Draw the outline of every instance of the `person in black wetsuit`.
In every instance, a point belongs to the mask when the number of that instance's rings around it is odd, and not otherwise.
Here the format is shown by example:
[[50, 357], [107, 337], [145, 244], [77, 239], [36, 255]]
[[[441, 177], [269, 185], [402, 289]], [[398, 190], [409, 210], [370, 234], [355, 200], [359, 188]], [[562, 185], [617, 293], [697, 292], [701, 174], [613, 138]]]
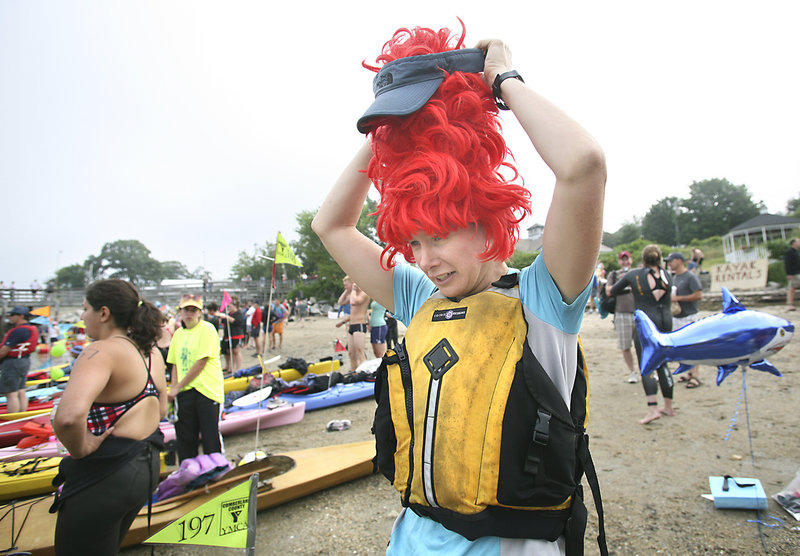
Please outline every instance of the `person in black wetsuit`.
[[[646, 313], [661, 332], [672, 332], [672, 314], [670, 309], [671, 293], [671, 277], [662, 267], [662, 252], [658, 246], [652, 244], [645, 247], [642, 252], [643, 267], [629, 271], [617, 281], [611, 289], [611, 295], [620, 295], [628, 286], [633, 294], [635, 307]], [[641, 376], [647, 400], [648, 411], [645, 417], [639, 421], [642, 425], [649, 423], [663, 415], [674, 416], [672, 403], [673, 393], [673, 379], [665, 363], [656, 372]], [[634, 342], [638, 360], [641, 366], [641, 344], [637, 332]], [[664, 400], [664, 407], [659, 410], [657, 396], [659, 383]], [[658, 380], [652, 376], [657, 373]]]
[[85, 347], [75, 363], [63, 395], [52, 416], [54, 432], [71, 455], [62, 459], [54, 485], [64, 484], [50, 511], [58, 513], [55, 530], [55, 554], [60, 555], [110, 555], [118, 553], [120, 545], [135, 517], [157, 486], [159, 470], [159, 452], [163, 447], [163, 436], [157, 425], [167, 410], [167, 392], [163, 359], [154, 345], [161, 332], [162, 315], [154, 305], [141, 299], [137, 290], [128, 282], [113, 279], [96, 281], [87, 289], [82, 318], [86, 326], [86, 334], [95, 341]]

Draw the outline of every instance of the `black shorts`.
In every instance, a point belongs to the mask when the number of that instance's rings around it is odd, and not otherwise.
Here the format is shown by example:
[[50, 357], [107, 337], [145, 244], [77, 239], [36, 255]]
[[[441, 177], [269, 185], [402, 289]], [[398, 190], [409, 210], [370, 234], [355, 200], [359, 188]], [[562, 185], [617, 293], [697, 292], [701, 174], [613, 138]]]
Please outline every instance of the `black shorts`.
[[223, 339], [221, 342], [221, 354], [229, 354], [229, 347], [235, 348], [240, 347], [243, 343], [244, 339], [231, 339], [229, 344], [229, 339]]
[[351, 334], [358, 332], [366, 333], [367, 331], [367, 325], [366, 323], [363, 323], [359, 324], [350, 324], [348, 329], [348, 333]]

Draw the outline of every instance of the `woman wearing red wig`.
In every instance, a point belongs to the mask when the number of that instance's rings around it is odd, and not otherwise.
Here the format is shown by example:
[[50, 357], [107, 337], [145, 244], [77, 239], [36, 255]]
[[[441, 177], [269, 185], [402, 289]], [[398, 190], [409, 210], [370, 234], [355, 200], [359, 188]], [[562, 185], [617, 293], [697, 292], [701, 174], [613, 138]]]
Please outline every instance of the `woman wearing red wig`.
[[[586, 394], [585, 366], [577, 337], [600, 244], [606, 168], [602, 148], [581, 126], [525, 84], [512, 65], [509, 48], [498, 40], [486, 40], [469, 49], [450, 30], [399, 29], [378, 56], [373, 88], [376, 99], [357, 124], [369, 139], [330, 191], [311, 225], [333, 257], [360, 286], [408, 327], [404, 342], [386, 355], [376, 385], [375, 428], [378, 465], [400, 493], [403, 509], [392, 532], [388, 554], [481, 554], [582, 554], [586, 515], [579, 483], [584, 472], [592, 487], [599, 516], [601, 552], [605, 550], [599, 493], [585, 438]], [[508, 268], [505, 262], [513, 252], [520, 222], [530, 212], [529, 191], [514, 182], [518, 177], [499, 129], [498, 108], [510, 109], [557, 180], [544, 231], [542, 255], [522, 271]], [[377, 229], [385, 249], [360, 234], [355, 227], [371, 183], [380, 193]]]

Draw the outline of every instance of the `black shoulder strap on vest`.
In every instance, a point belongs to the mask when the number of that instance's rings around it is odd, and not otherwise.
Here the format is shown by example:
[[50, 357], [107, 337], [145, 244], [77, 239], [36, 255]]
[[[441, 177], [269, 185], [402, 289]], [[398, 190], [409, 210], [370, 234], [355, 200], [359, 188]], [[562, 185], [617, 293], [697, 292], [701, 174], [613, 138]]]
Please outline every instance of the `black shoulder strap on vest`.
[[492, 286], [499, 288], [510, 289], [518, 284], [519, 274], [518, 272], [512, 272], [502, 276], [501, 278], [496, 281], [492, 283]]
[[[585, 475], [591, 489], [598, 518], [598, 533], [597, 540], [601, 556], [608, 556], [608, 552], [605, 533], [603, 506], [595, 467], [588, 446], [588, 435], [582, 433], [578, 440], [578, 455]], [[572, 503], [574, 511], [569, 520], [565, 537], [567, 556], [583, 555], [583, 539], [587, 518], [587, 513], [584, 505], [576, 500]], [[577, 493], [582, 497], [582, 492]]]

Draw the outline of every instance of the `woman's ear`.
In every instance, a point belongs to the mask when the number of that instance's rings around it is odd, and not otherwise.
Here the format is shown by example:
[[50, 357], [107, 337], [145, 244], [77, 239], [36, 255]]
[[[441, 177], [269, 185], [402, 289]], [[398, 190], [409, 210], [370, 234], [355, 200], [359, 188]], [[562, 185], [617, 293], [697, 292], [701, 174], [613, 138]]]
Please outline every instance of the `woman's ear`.
[[102, 306], [98, 312], [99, 313], [100, 321], [103, 322], [108, 322], [111, 318], [111, 314], [109, 308], [106, 306]]

